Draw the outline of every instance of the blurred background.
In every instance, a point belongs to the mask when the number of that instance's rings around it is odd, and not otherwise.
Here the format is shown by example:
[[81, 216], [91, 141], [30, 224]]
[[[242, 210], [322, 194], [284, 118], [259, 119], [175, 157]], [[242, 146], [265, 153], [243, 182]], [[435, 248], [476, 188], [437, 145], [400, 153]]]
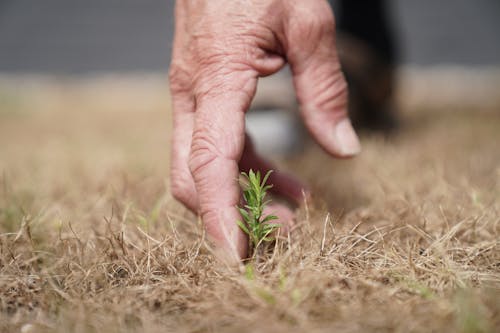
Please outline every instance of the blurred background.
[[[380, 108], [389, 114], [388, 118], [364, 121], [369, 123], [380, 122], [375, 128], [384, 131], [398, 126], [400, 110], [417, 110], [430, 107], [437, 109], [486, 109], [498, 112], [500, 103], [500, 2], [496, 0], [427, 0], [353, 1], [332, 1], [340, 30], [339, 44], [345, 68], [355, 68], [348, 75], [353, 93], [350, 104], [377, 114]], [[153, 98], [168, 98], [166, 80], [170, 58], [173, 29], [174, 0], [0, 0], [0, 98], [4, 101], [0, 106], [5, 111], [9, 101], [39, 93], [44, 89], [61, 92], [53, 87], [75, 87], [78, 91], [101, 93], [100, 98], [122, 99], [142, 105]], [[284, 72], [274, 78], [263, 80], [255, 104], [256, 109], [285, 109], [296, 108], [288, 73]], [[388, 67], [381, 71], [378, 61], [367, 56], [374, 48], [350, 22], [380, 17], [363, 27], [364, 32], [372, 30], [376, 40], [383, 33], [390, 35], [391, 52]], [[369, 94], [384, 95], [379, 102], [357, 103]], [[268, 118], [260, 119], [257, 114], [250, 127], [264, 129]], [[293, 127], [293, 121], [279, 114], [279, 121]], [[366, 90], [365, 85], [383, 87], [382, 92]], [[382, 51], [382, 68], [388, 55]], [[380, 22], [387, 26], [385, 32], [380, 32]], [[273, 147], [269, 149], [286, 149], [286, 147]], [[383, 4], [377, 9], [374, 3]]]
[[[40, 73], [74, 75], [101, 72], [135, 72], [140, 71], [163, 72], [167, 70], [170, 57], [173, 23], [174, 0], [0, 0], [0, 71], [4, 73]], [[500, 66], [500, 2], [496, 0], [436, 0], [393, 0], [387, 2], [398, 40], [402, 47], [401, 60], [404, 65], [434, 66], [438, 65], [479, 66]]]

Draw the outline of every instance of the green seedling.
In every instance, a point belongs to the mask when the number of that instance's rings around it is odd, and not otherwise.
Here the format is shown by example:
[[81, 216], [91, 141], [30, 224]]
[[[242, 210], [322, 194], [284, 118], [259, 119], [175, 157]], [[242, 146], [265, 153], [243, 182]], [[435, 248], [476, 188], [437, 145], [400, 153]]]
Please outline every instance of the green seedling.
[[259, 171], [255, 172], [251, 169], [248, 173], [242, 172], [243, 180], [242, 185], [245, 204], [243, 207], [238, 207], [240, 213], [244, 221], [237, 221], [238, 226], [249, 236], [250, 246], [250, 250], [254, 253], [265, 242], [269, 242], [273, 240], [272, 233], [281, 226], [270, 222], [279, 218], [274, 215], [263, 216], [263, 212], [266, 206], [269, 204], [270, 200], [265, 201], [266, 193], [273, 185], [265, 185], [272, 171], [269, 171], [261, 180], [261, 175]]

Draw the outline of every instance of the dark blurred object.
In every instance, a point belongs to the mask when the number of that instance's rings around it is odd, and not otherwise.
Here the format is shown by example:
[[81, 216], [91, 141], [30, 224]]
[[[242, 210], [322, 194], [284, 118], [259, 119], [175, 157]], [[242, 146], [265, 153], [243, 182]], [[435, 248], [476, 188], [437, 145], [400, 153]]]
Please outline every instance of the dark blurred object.
[[392, 100], [394, 84], [394, 74], [397, 56], [392, 27], [389, 20], [386, 0], [343, 0], [336, 3], [335, 12], [337, 16], [338, 44], [341, 64], [349, 86], [349, 112], [354, 125], [357, 129], [366, 129], [389, 133], [397, 127], [397, 117], [392, 104]]

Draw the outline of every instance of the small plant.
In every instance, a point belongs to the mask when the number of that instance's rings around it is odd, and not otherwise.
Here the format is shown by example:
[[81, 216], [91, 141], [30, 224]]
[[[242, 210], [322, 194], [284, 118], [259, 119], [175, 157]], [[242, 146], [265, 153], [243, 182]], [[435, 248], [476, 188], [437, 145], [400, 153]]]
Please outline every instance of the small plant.
[[245, 203], [244, 207], [238, 207], [244, 221], [237, 221], [238, 226], [249, 236], [250, 244], [250, 250], [256, 253], [256, 251], [263, 242], [268, 242], [274, 239], [271, 235], [281, 225], [270, 223], [270, 222], [279, 218], [274, 215], [263, 216], [264, 209], [270, 200], [265, 201], [266, 193], [273, 185], [265, 185], [272, 171], [269, 171], [261, 180], [261, 173], [250, 170], [248, 173], [242, 172], [244, 180], [242, 184]]

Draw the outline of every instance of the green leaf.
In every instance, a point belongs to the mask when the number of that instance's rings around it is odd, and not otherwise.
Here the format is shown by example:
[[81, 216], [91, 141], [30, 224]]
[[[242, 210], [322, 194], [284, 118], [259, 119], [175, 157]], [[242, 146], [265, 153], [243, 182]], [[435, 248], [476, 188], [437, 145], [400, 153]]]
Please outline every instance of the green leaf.
[[251, 281], [255, 279], [254, 268], [252, 264], [251, 263], [247, 265], [246, 264], [245, 271], [245, 276], [247, 279], [247, 280]]
[[256, 288], [255, 290], [257, 295], [264, 301], [269, 304], [271, 305], [276, 303], [276, 300], [272, 293], [262, 288]]
[[250, 218], [249, 214], [248, 213], [245, 209], [238, 207], [238, 209], [240, 213], [246, 222], [248, 222]]
[[278, 217], [274, 215], [269, 215], [265, 217], [261, 222], [262, 223], [266, 223], [273, 220], [278, 220]]
[[247, 234], [249, 235], [251, 234], [247, 227], [242, 221], [239, 220], [236, 222], [239, 227]]
[[263, 178], [261, 172], [250, 169], [248, 173], [242, 172], [242, 181], [240, 182], [245, 202], [242, 207], [237, 207], [244, 221], [237, 221], [238, 226], [249, 235], [249, 239], [255, 250], [263, 242], [275, 239], [269, 236], [272, 232], [282, 225], [269, 223], [268, 222], [279, 219], [274, 215], [263, 216], [263, 212], [265, 208], [270, 202], [270, 200], [264, 201], [268, 190], [272, 188], [272, 184], [266, 184], [272, 171], [268, 171]]
[[267, 185], [263, 187], [262, 190], [263, 192], [267, 192], [269, 189], [273, 188], [273, 185]]
[[264, 184], [265, 185], [266, 184], [269, 177], [273, 171], [274, 170], [269, 170], [264, 177], [261, 184], [261, 188], [265, 188]]
[[252, 169], [251, 168], [248, 174], [248, 178], [250, 183], [251, 188], [253, 186], [254, 188], [256, 181], [256, 175]]
[[283, 225], [279, 224], [265, 223], [266, 224], [262, 224], [262, 225], [265, 231], [266, 230], [279, 228]]

